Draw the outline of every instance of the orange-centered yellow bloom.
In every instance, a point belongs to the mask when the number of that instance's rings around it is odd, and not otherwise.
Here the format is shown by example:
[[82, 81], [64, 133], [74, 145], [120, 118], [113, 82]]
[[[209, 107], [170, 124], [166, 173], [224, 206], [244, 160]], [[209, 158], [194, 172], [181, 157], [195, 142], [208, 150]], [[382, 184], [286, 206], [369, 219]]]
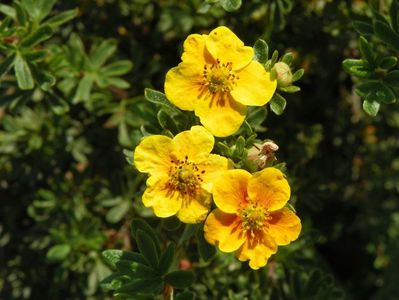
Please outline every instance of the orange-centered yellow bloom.
[[270, 80], [270, 75], [259, 62], [253, 60], [254, 54], [253, 48], [245, 46], [241, 40], [231, 31], [226, 27], [222, 26], [211, 31], [209, 35], [192, 34], [188, 36], [184, 43], [184, 50], [181, 63], [176, 67], [172, 68], [166, 75], [165, 88], [165, 94], [170, 101], [182, 110], [195, 111], [201, 122], [213, 135], [220, 137], [231, 135], [238, 130], [245, 118], [247, 106], [263, 106], [271, 99], [275, 91], [277, 83]]
[[301, 230], [301, 222], [294, 212], [285, 207], [290, 195], [290, 188], [282, 172], [275, 168], [267, 168], [253, 175], [246, 171], [237, 169], [226, 171], [215, 181], [212, 193], [217, 208], [211, 212], [205, 222], [204, 231], [205, 237], [208, 242], [215, 245], [223, 252], [235, 252], [240, 261], [249, 261], [250, 268], [256, 269], [265, 266], [269, 257], [276, 252], [279, 245], [286, 245], [297, 238]]
[[150, 176], [147, 181], [147, 187], [142, 197], [143, 202], [146, 207], [152, 207], [156, 216], [161, 217], [169, 217], [175, 214], [184, 223], [196, 223], [204, 220], [209, 211], [211, 203], [211, 197], [210, 193], [215, 176], [229, 168], [229, 161], [220, 155], [210, 154], [214, 145], [214, 138], [203, 126], [193, 126], [190, 130], [179, 133], [173, 139], [162, 135], [155, 135], [144, 138], [136, 148], [134, 154], [134, 163], [139, 171], [149, 173]]

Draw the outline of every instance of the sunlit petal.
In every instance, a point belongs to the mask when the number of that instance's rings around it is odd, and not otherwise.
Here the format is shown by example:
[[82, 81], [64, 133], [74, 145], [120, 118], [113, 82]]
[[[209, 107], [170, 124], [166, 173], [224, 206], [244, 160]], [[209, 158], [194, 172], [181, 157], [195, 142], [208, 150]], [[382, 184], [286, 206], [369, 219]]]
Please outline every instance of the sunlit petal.
[[248, 184], [248, 194], [250, 199], [258, 203], [262, 203], [264, 207], [271, 211], [279, 210], [285, 206], [290, 197], [290, 187], [284, 175], [280, 170], [271, 167], [254, 174]]
[[160, 174], [165, 174], [169, 171], [171, 158], [173, 159], [176, 151], [171, 138], [165, 136], [159, 135], [155, 135], [144, 138], [136, 148], [134, 152], [134, 163], [136, 167], [140, 172], [144, 172], [149, 173], [153, 175]]
[[270, 101], [276, 89], [277, 84], [277, 80], [270, 81], [270, 73], [266, 72], [263, 66], [259, 62], [253, 61], [251, 63], [239, 72], [237, 74], [239, 78], [235, 87], [232, 89], [231, 94], [235, 101], [245, 105], [256, 106], [262, 106]]
[[293, 241], [297, 239], [300, 233], [301, 229], [301, 222], [297, 215], [293, 212], [287, 208], [283, 208], [282, 210], [271, 213], [270, 218], [267, 223], [268, 223], [268, 232], [272, 237], [278, 245], [286, 245]]
[[223, 212], [219, 209], [215, 209], [210, 213], [205, 222], [204, 227], [204, 235], [206, 240], [210, 243], [217, 246], [221, 251], [226, 252], [232, 252], [236, 250], [244, 243], [245, 239], [245, 235], [242, 229], [241, 224], [239, 219], [236, 215], [232, 214], [227, 214]]

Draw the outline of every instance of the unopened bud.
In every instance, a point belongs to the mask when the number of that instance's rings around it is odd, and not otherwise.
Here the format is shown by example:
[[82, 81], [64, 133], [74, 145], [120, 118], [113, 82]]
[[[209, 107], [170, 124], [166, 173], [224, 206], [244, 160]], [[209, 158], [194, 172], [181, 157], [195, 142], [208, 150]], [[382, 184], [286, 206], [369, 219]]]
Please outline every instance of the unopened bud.
[[289, 86], [292, 82], [292, 73], [290, 68], [286, 63], [282, 62], [277, 62], [273, 67], [276, 73], [277, 82], [280, 87], [285, 87]]
[[254, 144], [254, 145], [248, 152], [248, 159], [252, 161], [257, 164], [257, 166], [261, 169], [265, 168], [267, 164], [276, 160], [275, 152], [279, 149], [278, 145], [272, 141], [269, 140], [262, 144]]

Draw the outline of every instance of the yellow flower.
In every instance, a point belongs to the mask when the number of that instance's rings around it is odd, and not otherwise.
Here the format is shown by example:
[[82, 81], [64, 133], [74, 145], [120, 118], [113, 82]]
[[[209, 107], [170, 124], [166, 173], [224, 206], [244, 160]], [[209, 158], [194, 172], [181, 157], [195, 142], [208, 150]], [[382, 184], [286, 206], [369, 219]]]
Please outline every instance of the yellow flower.
[[213, 135], [220, 137], [228, 136], [236, 132], [244, 121], [248, 105], [255, 106], [263, 106], [271, 99], [275, 91], [277, 83], [270, 80], [270, 75], [259, 62], [253, 60], [254, 54], [253, 48], [245, 46], [241, 40], [231, 31], [226, 27], [222, 26], [211, 31], [209, 35], [192, 34], [188, 36], [184, 43], [184, 50], [181, 63], [167, 72], [165, 83], [165, 94], [170, 101], [182, 110], [195, 111], [201, 122]]
[[234, 252], [240, 261], [245, 261], [249, 260], [249, 264], [252, 269], [257, 269], [266, 265], [268, 258], [277, 251], [277, 246], [286, 245], [297, 238], [301, 230], [301, 222], [294, 212], [285, 207], [290, 195], [290, 188], [282, 172], [275, 168], [267, 168], [252, 175], [246, 171], [237, 169], [226, 171], [214, 182], [213, 198], [217, 208], [211, 212], [205, 222], [204, 229], [205, 238], [210, 243], [217, 246], [222, 252]]
[[184, 223], [197, 223], [204, 220], [210, 209], [212, 183], [219, 172], [229, 169], [229, 163], [227, 159], [218, 155], [210, 154], [214, 145], [214, 138], [203, 126], [193, 126], [190, 130], [179, 133], [173, 139], [160, 135], [155, 135], [144, 138], [136, 148], [134, 154], [134, 164], [140, 172], [150, 173], [147, 182], [147, 187], [142, 197], [142, 201], [146, 207], [152, 207], [156, 216], [161, 217], [169, 217], [175, 214]]

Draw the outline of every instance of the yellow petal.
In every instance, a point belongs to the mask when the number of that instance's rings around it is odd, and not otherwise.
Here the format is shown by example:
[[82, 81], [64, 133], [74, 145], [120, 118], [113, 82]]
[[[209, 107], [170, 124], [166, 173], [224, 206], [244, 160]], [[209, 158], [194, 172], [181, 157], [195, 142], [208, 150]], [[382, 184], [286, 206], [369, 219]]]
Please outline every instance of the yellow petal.
[[244, 46], [244, 44], [228, 27], [221, 26], [211, 31], [206, 41], [206, 48], [215, 60], [218, 59], [224, 63], [231, 62], [233, 70], [237, 70], [241, 69], [247, 65], [252, 61], [254, 55], [253, 48], [251, 47]]
[[246, 203], [248, 181], [252, 178], [250, 173], [244, 170], [240, 169], [236, 169], [234, 170], [229, 170], [221, 173], [219, 177], [215, 180], [212, 192], [214, 201], [217, 207], [226, 213], [236, 213], [241, 206]]
[[140, 172], [144, 172], [149, 173], [152, 175], [159, 174], [165, 174], [169, 172], [170, 164], [171, 159], [175, 157], [174, 156], [176, 151], [172, 142], [172, 139], [168, 137], [160, 135], [153, 135], [144, 138], [136, 148], [134, 154], [134, 163], [136, 167]]
[[208, 52], [205, 47], [205, 40], [207, 37], [207, 35], [191, 34], [186, 39], [183, 45], [184, 51], [182, 55], [182, 61], [191, 63], [199, 65], [202, 67], [207, 63], [213, 63], [213, 59]]
[[237, 131], [244, 121], [247, 109], [245, 106], [233, 100], [231, 96], [227, 94], [215, 94], [213, 98], [209, 95], [209, 97], [196, 101], [195, 113], [200, 119], [202, 125], [212, 133], [215, 137], [225, 137], [231, 135]]
[[203, 180], [202, 187], [209, 192], [211, 192], [214, 181], [215, 183], [216, 178], [220, 176], [221, 172], [232, 168], [231, 162], [226, 158], [219, 155], [214, 154], [210, 154], [206, 161], [205, 161], [197, 166], [201, 171], [201, 179]]
[[232, 252], [236, 250], [244, 243], [245, 239], [245, 234], [242, 230], [240, 219], [236, 215], [232, 214], [227, 214], [218, 209], [214, 209], [208, 216], [205, 222], [204, 227], [204, 236], [207, 241], [212, 244], [217, 246], [221, 251], [226, 252]]
[[173, 142], [176, 148], [179, 152], [183, 158], [187, 156], [188, 161], [199, 163], [207, 159], [214, 146], [214, 138], [210, 132], [201, 126], [194, 126], [189, 130], [185, 131], [178, 134], [174, 137]]
[[282, 172], [275, 168], [270, 167], [263, 170], [253, 175], [248, 184], [248, 194], [250, 199], [259, 203], [262, 203], [265, 208], [270, 211], [275, 211], [280, 209], [284, 207], [290, 197], [290, 187]]
[[143, 204], [147, 207], [152, 207], [155, 215], [162, 218], [167, 217], [173, 216], [178, 212], [181, 207], [182, 203], [182, 198], [180, 194], [181, 193], [169, 191], [165, 187], [168, 179], [167, 175], [160, 177], [151, 176], [147, 181], [147, 187], [142, 197]]
[[195, 103], [202, 88], [202, 83], [203, 79], [201, 74], [202, 70], [199, 65], [195, 64], [189, 64], [182, 62], [178, 66], [171, 69], [167, 72], [164, 86], [165, 94], [169, 101], [182, 110], [193, 111], [195, 107]]
[[297, 215], [293, 212], [287, 208], [283, 208], [282, 210], [274, 212], [270, 214], [271, 219], [267, 221], [269, 226], [268, 232], [273, 238], [278, 245], [286, 245], [293, 241], [297, 239], [301, 230], [301, 222]]
[[249, 232], [248, 237], [245, 242], [241, 247], [236, 253], [237, 256], [240, 261], [245, 261], [249, 260], [249, 266], [253, 269], [258, 269], [266, 265], [269, 258], [272, 254], [276, 253], [277, 247], [271, 237], [262, 232], [256, 232], [254, 237], [251, 237]]
[[181, 222], [188, 223], [198, 223], [204, 221], [210, 209], [211, 203], [211, 194], [204, 190], [202, 190], [199, 195], [195, 198], [189, 198], [187, 197], [183, 199], [181, 207], [177, 214], [177, 216]]
[[245, 105], [256, 106], [262, 106], [270, 101], [276, 89], [277, 84], [277, 80], [270, 81], [270, 73], [266, 72], [264, 68], [260, 63], [256, 61], [252, 61], [250, 64], [236, 74], [240, 77], [237, 80], [237, 84], [231, 92], [231, 94], [235, 101]]

